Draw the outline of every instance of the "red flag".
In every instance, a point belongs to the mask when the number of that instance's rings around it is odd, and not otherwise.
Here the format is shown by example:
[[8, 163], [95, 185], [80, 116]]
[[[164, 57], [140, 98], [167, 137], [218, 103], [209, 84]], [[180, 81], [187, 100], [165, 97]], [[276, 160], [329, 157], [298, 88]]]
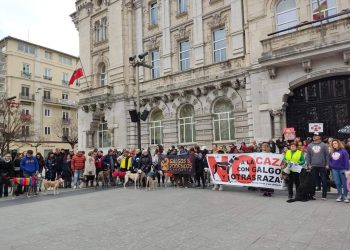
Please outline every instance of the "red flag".
[[83, 72], [82, 68], [79, 68], [75, 70], [72, 75], [69, 81], [69, 85], [72, 85], [74, 82], [76, 80], [83, 76]]

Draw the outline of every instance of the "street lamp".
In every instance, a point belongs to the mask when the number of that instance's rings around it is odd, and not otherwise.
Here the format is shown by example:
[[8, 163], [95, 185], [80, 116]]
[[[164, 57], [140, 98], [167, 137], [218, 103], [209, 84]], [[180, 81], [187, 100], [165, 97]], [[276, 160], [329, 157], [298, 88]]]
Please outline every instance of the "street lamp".
[[139, 68], [140, 66], [145, 67], [152, 69], [153, 68], [151, 65], [147, 65], [145, 62], [145, 58], [148, 54], [148, 52], [144, 52], [144, 53], [138, 55], [134, 55], [130, 57], [129, 58], [130, 65], [135, 68], [135, 76], [137, 96], [137, 111], [136, 109], [137, 115], [137, 120], [136, 118], [137, 126], [137, 136], [138, 148], [141, 149], [141, 121], [140, 116], [141, 118], [140, 111], [140, 99], [139, 80]]

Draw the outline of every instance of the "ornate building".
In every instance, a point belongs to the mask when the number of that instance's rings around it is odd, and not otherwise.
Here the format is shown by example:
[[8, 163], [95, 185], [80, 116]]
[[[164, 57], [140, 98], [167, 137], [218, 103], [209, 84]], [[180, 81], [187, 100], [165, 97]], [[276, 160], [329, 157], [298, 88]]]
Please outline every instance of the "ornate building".
[[[328, 88], [329, 98], [337, 98], [336, 89], [341, 90], [337, 82], [342, 81], [344, 101], [331, 107], [349, 111], [349, 102], [345, 95], [350, 91], [348, 74], [349, 44], [349, 11], [345, 9], [350, 7], [348, 0], [260, 0], [98, 0], [76, 0], [76, 12], [70, 16], [79, 31], [81, 59], [87, 76], [82, 82], [80, 94], [79, 127], [81, 133], [79, 143], [81, 148], [99, 147], [106, 148], [112, 146], [119, 148], [136, 146], [136, 125], [130, 121], [129, 110], [135, 110], [136, 102], [135, 68], [130, 65], [128, 57], [148, 51], [147, 62], [153, 69], [139, 67], [141, 111], [146, 110], [151, 112], [142, 125], [142, 145], [146, 147], [150, 145], [163, 144], [167, 147], [174, 144], [192, 145], [197, 144], [209, 146], [213, 142], [217, 144], [255, 140], [261, 141], [281, 137], [283, 127], [292, 126], [304, 136], [306, 122], [317, 121], [327, 123], [324, 119], [315, 116], [310, 105], [310, 90], [305, 90], [313, 87], [319, 102], [311, 105], [322, 107], [316, 112], [322, 113], [324, 91]], [[337, 126], [347, 122], [343, 119]], [[324, 78], [323, 85], [318, 80]]]

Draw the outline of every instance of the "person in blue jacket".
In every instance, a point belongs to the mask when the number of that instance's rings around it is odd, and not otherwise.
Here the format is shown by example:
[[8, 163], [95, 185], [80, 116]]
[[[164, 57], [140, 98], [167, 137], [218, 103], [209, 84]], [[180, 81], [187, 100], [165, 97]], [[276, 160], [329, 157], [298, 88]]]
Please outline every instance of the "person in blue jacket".
[[[23, 172], [24, 177], [31, 177], [38, 173], [39, 167], [39, 166], [38, 162], [35, 156], [33, 156], [33, 152], [32, 150], [28, 150], [25, 156], [21, 159], [20, 164], [20, 170], [24, 171]], [[34, 190], [35, 194], [37, 193], [37, 189], [35, 184]]]

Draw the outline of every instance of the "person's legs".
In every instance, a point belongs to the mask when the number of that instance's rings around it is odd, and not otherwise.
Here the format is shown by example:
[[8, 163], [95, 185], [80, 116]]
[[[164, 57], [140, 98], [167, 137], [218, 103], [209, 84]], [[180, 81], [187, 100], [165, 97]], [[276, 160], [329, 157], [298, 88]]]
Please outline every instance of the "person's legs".
[[327, 198], [327, 186], [326, 173], [326, 169], [324, 168], [319, 168], [319, 175], [321, 179], [322, 189], [322, 198]]
[[74, 170], [74, 188], [77, 188], [79, 185], [80, 181], [79, 177], [80, 179], [80, 171], [78, 170]]
[[288, 187], [288, 194], [289, 198], [292, 198], [293, 196], [293, 185], [295, 182], [294, 177], [294, 175], [295, 177], [294, 172], [292, 172], [289, 174]]
[[4, 183], [2, 179], [0, 179], [0, 199], [3, 195], [3, 193]]
[[311, 173], [313, 178], [312, 178], [314, 182], [314, 185], [313, 185], [315, 188], [312, 188], [314, 189], [310, 192], [312, 197], [314, 197], [316, 192], [316, 188], [318, 182], [318, 174], [319, 174], [317, 170], [317, 168], [313, 167], [311, 171]]
[[340, 177], [342, 189], [343, 193], [342, 191], [343, 197], [345, 199], [347, 199], [349, 189], [348, 191], [347, 186], [347, 179], [345, 174], [345, 170], [341, 170], [340, 173]]
[[344, 197], [342, 195], [342, 189], [340, 175], [340, 171], [335, 169], [332, 169], [332, 176], [334, 181], [336, 185], [337, 191], [339, 197], [337, 197], [343, 199]]

